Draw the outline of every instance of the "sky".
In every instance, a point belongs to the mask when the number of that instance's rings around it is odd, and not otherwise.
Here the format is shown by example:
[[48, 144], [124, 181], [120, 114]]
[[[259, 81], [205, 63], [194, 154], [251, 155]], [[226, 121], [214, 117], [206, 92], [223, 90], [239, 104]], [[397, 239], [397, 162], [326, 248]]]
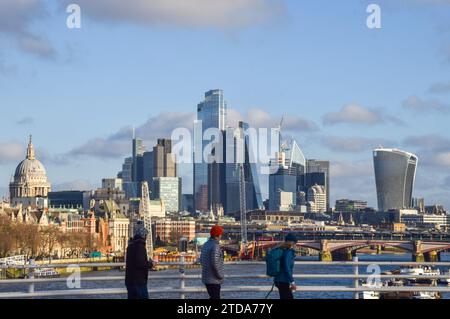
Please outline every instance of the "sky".
[[[245, 119], [255, 126], [274, 127], [285, 116], [284, 135], [296, 138], [307, 158], [331, 161], [331, 201], [341, 198], [368, 200], [370, 206], [377, 207], [373, 167], [372, 150], [378, 146], [399, 148], [417, 154], [419, 158], [414, 197], [424, 197], [427, 205], [440, 204], [450, 207], [450, 134], [446, 125], [450, 119], [450, 0], [350, 0], [346, 1], [250, 0], [0, 0], [0, 194], [6, 195], [8, 184], [17, 164], [24, 159], [28, 135], [32, 134], [38, 157], [44, 164], [54, 190], [87, 189], [99, 186], [103, 177], [115, 177], [125, 157], [131, 154], [132, 126], [149, 149], [158, 137], [169, 137], [172, 130], [179, 127], [192, 128], [196, 107], [208, 89], [223, 88], [228, 105], [230, 125], [236, 126], [237, 119]], [[367, 28], [367, 6], [373, 3], [381, 7], [381, 29]], [[81, 28], [67, 28], [67, 5], [77, 3], [81, 10]], [[185, 172], [183, 183], [184, 192], [192, 191], [191, 177]], [[262, 192], [267, 194], [267, 176], [261, 176]]]

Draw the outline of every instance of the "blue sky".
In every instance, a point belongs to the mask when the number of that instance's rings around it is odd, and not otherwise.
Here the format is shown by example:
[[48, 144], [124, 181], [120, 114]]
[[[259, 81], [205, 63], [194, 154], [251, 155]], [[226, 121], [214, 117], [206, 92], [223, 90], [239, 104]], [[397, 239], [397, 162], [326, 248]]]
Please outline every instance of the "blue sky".
[[[375, 207], [375, 193], [371, 149], [377, 146], [396, 147], [419, 154], [419, 166], [414, 195], [426, 197], [426, 204], [442, 203], [450, 208], [450, 135], [446, 126], [450, 117], [450, 0], [339, 1], [255, 0], [131, 0], [127, 1], [99, 0], [23, 0], [0, 0], [0, 193], [4, 193], [17, 163], [23, 158], [28, 134], [33, 134], [34, 143], [55, 189], [86, 188], [99, 185], [101, 178], [115, 176], [123, 159], [132, 151], [127, 139], [134, 124], [149, 148], [157, 137], [167, 136], [174, 127], [191, 126], [192, 114], [205, 91], [214, 88], [223, 88], [230, 109], [230, 119], [245, 118], [257, 125], [273, 126], [284, 114], [287, 120], [286, 134], [297, 137], [306, 157], [331, 160], [332, 199], [347, 197], [367, 200]], [[67, 29], [65, 8], [71, 2], [81, 6], [82, 29]], [[381, 6], [382, 29], [368, 29], [366, 8], [372, 2]], [[190, 180], [185, 180], [185, 191], [190, 190]]]

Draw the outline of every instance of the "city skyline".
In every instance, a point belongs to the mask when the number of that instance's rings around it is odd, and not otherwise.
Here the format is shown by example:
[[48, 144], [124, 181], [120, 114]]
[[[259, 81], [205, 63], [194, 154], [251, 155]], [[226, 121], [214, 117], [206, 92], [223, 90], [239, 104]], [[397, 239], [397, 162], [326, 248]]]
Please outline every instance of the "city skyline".
[[[46, 167], [54, 189], [99, 187], [102, 177], [114, 177], [126, 156], [131, 156], [130, 139], [133, 125], [146, 146], [151, 147], [158, 137], [169, 137], [172, 127], [192, 127], [196, 106], [205, 91], [216, 88], [224, 89], [233, 126], [241, 119], [254, 126], [275, 127], [285, 114], [285, 131], [296, 138], [307, 158], [331, 160], [331, 202], [344, 197], [366, 200], [376, 208], [376, 193], [371, 151], [379, 146], [407, 149], [420, 157], [413, 197], [425, 197], [427, 203], [441, 203], [449, 207], [450, 172], [450, 138], [443, 129], [448, 121], [449, 95], [448, 15], [442, 8], [449, 4], [418, 1], [408, 6], [397, 0], [395, 5], [380, 1], [383, 12], [382, 30], [370, 30], [365, 26], [367, 1], [351, 1], [347, 4], [326, 3], [329, 12], [322, 12], [323, 0], [313, 4], [299, 4], [294, 1], [279, 1], [278, 11], [266, 3], [258, 12], [265, 19], [225, 26], [197, 17], [202, 23], [196, 25], [193, 18], [185, 25], [170, 19], [154, 24], [142, 24], [129, 17], [117, 17], [122, 24], [107, 29], [112, 18], [106, 11], [102, 17], [85, 1], [79, 2], [84, 14], [81, 30], [68, 30], [64, 25], [67, 14], [57, 4], [29, 1], [29, 6], [0, 4], [1, 11], [17, 18], [21, 28], [41, 42], [31, 44], [22, 38], [24, 33], [13, 32], [0, 22], [0, 96], [3, 114], [0, 121], [3, 128], [0, 143], [0, 194], [5, 195], [15, 167], [25, 156], [26, 136], [33, 133], [37, 156]], [[267, 181], [261, 180], [264, 196], [267, 197]], [[273, 17], [265, 12], [277, 12]], [[188, 179], [183, 186], [193, 184]]]

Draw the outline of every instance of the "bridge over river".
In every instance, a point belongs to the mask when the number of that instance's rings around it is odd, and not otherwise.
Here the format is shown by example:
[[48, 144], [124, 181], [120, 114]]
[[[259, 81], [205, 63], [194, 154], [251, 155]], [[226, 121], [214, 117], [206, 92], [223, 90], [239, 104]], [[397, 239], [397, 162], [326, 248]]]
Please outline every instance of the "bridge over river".
[[[441, 233], [402, 233], [380, 232], [357, 232], [353, 233], [339, 232], [318, 232], [294, 231], [298, 239], [297, 248], [307, 248], [317, 251], [321, 261], [350, 261], [356, 254], [358, 250], [365, 248], [370, 248], [375, 249], [379, 252], [386, 248], [393, 248], [407, 253], [411, 253], [413, 261], [421, 262], [425, 261], [436, 262], [440, 260], [440, 253], [450, 250], [450, 238], [449, 234]], [[245, 250], [253, 257], [255, 253], [267, 250], [279, 244], [282, 240], [287, 232], [254, 231], [249, 233], [249, 238], [254, 238], [249, 243]], [[231, 252], [241, 249], [231, 245], [225, 245], [225, 249]], [[224, 237], [232, 238], [235, 237], [235, 233], [227, 232]]]

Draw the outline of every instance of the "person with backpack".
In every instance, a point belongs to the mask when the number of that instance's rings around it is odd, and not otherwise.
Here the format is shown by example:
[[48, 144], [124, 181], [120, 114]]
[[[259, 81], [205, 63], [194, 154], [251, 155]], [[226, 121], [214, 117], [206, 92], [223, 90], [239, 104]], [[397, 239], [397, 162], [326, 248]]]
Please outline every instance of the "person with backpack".
[[148, 232], [147, 229], [142, 226], [136, 229], [133, 239], [129, 242], [126, 253], [126, 268], [125, 283], [128, 293], [128, 299], [149, 299], [147, 284], [148, 280], [148, 272], [157, 264], [147, 257], [146, 242]]
[[295, 234], [290, 233], [285, 238], [284, 243], [268, 252], [266, 259], [267, 271], [267, 275], [274, 278], [274, 286], [278, 287], [280, 299], [293, 299], [293, 293], [297, 288], [293, 276], [295, 257], [295, 252], [294, 247], [297, 241]]
[[200, 261], [202, 268], [202, 282], [206, 286], [210, 299], [220, 299], [220, 295], [221, 285], [224, 281], [224, 256], [219, 244], [223, 232], [223, 228], [219, 226], [213, 226], [210, 231], [211, 238], [202, 246]]

